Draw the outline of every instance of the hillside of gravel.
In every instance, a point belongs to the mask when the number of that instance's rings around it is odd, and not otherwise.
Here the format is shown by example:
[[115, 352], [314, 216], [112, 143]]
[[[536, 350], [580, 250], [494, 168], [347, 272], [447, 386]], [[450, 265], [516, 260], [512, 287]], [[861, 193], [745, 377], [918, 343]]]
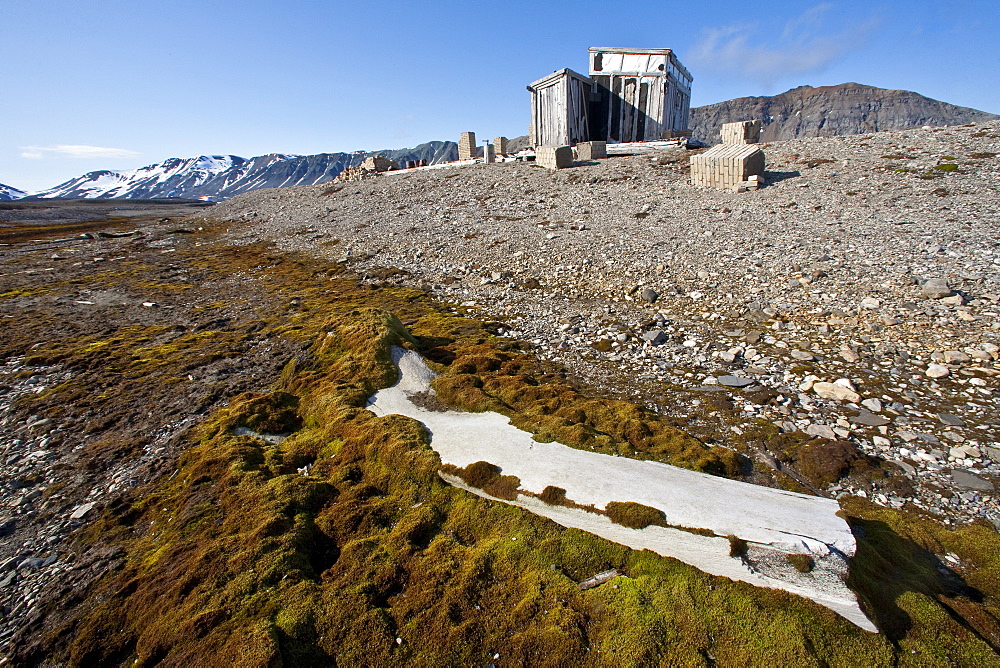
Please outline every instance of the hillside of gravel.
[[[656, 155], [613, 158], [554, 172], [524, 162], [397, 173], [362, 182], [252, 193], [216, 207], [213, 214], [231, 222], [229, 237], [235, 245], [261, 239], [338, 259], [375, 282], [420, 286], [464, 311], [500, 323], [500, 333], [529, 342], [538, 356], [564, 364], [581, 377], [684, 421], [686, 427], [709, 443], [749, 449], [757, 461], [789, 475], [813, 493], [862, 494], [893, 508], [911, 504], [953, 521], [982, 517], [1000, 525], [993, 481], [1000, 470], [1000, 425], [995, 394], [1000, 373], [1000, 123], [765, 143], [768, 187], [742, 194], [692, 188], [687, 181], [688, 152], [678, 149]], [[806, 436], [838, 443], [838, 454], [806, 459], [796, 445]], [[872, 461], [889, 462], [897, 476], [865, 475]]]

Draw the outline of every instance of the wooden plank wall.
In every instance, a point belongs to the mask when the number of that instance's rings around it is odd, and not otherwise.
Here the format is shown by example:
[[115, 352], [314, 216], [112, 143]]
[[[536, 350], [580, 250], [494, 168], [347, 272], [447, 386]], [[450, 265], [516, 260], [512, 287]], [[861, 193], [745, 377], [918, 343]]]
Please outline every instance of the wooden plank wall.
[[566, 125], [566, 77], [561, 77], [547, 86], [537, 89], [533, 96], [534, 103], [533, 116], [534, 142], [536, 146], [545, 145], [564, 145], [568, 139], [568, 133]]
[[563, 75], [544, 87], [540, 87], [533, 92], [532, 119], [532, 141], [535, 146], [558, 145], [573, 145], [581, 141], [589, 141], [589, 100], [592, 84], [568, 75]]
[[589, 131], [589, 100], [592, 84], [573, 78], [567, 77], [567, 88], [568, 94], [567, 117], [568, 140], [566, 145], [574, 145], [579, 142], [590, 140]]

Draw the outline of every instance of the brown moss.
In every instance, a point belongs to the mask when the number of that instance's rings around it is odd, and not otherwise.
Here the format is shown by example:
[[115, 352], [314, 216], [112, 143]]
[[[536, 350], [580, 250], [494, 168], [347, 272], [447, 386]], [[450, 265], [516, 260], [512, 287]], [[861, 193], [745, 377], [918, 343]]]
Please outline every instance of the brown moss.
[[440, 468], [444, 472], [458, 477], [469, 486], [481, 489], [488, 494], [497, 498], [508, 500], [513, 500], [517, 498], [520, 481], [516, 476], [506, 475], [501, 475], [501, 469], [495, 465], [485, 461], [477, 461], [464, 468], [449, 464], [445, 464]]
[[802, 573], [808, 573], [814, 568], [814, 562], [811, 556], [806, 554], [788, 554], [786, 557], [787, 561], [798, 571]]
[[488, 494], [497, 498], [513, 501], [517, 498], [520, 485], [520, 480], [518, 477], [509, 475], [501, 475], [488, 482], [482, 489]]
[[746, 556], [748, 545], [746, 541], [734, 535], [727, 536], [730, 545], [729, 556], [737, 558], [743, 558]]
[[539, 496], [542, 501], [549, 505], [563, 505], [566, 501], [566, 490], [562, 488], [550, 485], [546, 487]]
[[642, 529], [652, 525], [667, 526], [665, 514], [660, 510], [634, 502], [613, 502], [606, 503], [605, 512], [612, 521], [623, 526], [634, 529]]
[[497, 466], [485, 461], [478, 461], [469, 465], [463, 469], [457, 467], [449, 468], [449, 473], [452, 469], [467, 484], [478, 488], [482, 488], [496, 478], [500, 476], [501, 469]]
[[799, 448], [796, 453], [795, 463], [799, 471], [815, 484], [824, 485], [833, 483], [852, 472], [868, 468], [867, 458], [851, 442], [840, 440], [816, 439]]

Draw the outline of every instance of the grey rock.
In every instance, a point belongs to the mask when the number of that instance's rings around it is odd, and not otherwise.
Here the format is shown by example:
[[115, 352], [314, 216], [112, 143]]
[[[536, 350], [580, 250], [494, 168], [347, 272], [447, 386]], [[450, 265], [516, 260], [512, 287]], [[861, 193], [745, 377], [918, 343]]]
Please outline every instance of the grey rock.
[[647, 288], [642, 291], [640, 295], [643, 301], [650, 303], [655, 303], [659, 297], [659, 293], [654, 290], [650, 288]]
[[863, 425], [876, 427], [890, 424], [891, 420], [883, 416], [872, 413], [868, 411], [862, 411], [856, 416], [849, 418], [850, 422]]
[[72, 520], [77, 520], [81, 519], [85, 516], [92, 510], [95, 505], [93, 502], [88, 502], [83, 504], [79, 506], [70, 514], [69, 519]]
[[829, 425], [811, 424], [805, 429], [805, 433], [809, 435], [833, 440], [837, 438], [837, 435]]
[[952, 478], [956, 486], [966, 489], [982, 491], [991, 491], [995, 488], [992, 483], [970, 472], [960, 469], [956, 469], [951, 472]]
[[951, 414], [942, 413], [937, 415], [942, 424], [950, 426], [965, 427], [966, 423], [958, 416]]
[[661, 345], [665, 343], [669, 340], [669, 336], [665, 331], [656, 329], [645, 332], [640, 337], [645, 341], [646, 341], [655, 346]]
[[859, 394], [840, 384], [824, 382], [815, 382], [812, 388], [815, 393], [819, 396], [826, 399], [856, 403], [860, 401], [860, 396]]
[[839, 356], [845, 361], [852, 363], [860, 361], [860, 356], [855, 352], [849, 348], [845, 347], [838, 351]]
[[952, 289], [945, 279], [937, 278], [931, 278], [924, 281], [921, 287], [921, 295], [925, 298], [934, 299], [938, 299], [950, 296], [952, 293]]
[[579, 583], [577, 587], [581, 590], [591, 589], [622, 575], [617, 569], [611, 569], [606, 571], [603, 571]]
[[947, 366], [940, 364], [929, 364], [925, 372], [925, 375], [934, 379], [946, 377], [946, 376], [950, 375], [950, 370]]
[[23, 570], [27, 568], [31, 569], [36, 570], [42, 567], [44, 560], [40, 558], [35, 557], [31, 557], [23, 560], [17, 565], [17, 570]]
[[53, 421], [49, 418], [45, 418], [30, 422], [26, 427], [30, 430], [45, 429], [53, 425]]
[[718, 378], [718, 382], [722, 385], [732, 387], [743, 388], [755, 383], [754, 379], [745, 378], [729, 375], [723, 375]]

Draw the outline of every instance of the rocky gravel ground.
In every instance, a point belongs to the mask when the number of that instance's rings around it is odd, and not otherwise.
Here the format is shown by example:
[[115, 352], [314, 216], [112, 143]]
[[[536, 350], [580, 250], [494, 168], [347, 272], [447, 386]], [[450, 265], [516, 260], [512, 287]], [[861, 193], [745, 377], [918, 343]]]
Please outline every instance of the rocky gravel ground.
[[753, 193], [732, 193], [691, 187], [685, 174], [689, 152], [679, 149], [646, 156], [612, 158], [553, 172], [525, 162], [397, 172], [363, 181], [251, 192], [213, 208], [212, 215], [231, 222], [228, 237], [233, 245], [265, 240], [344, 262], [373, 281], [425, 287], [460, 311], [500, 323], [501, 334], [529, 342], [537, 355], [563, 364], [587, 382], [675, 416], [704, 441], [732, 446], [749, 443], [761, 465], [782, 469], [783, 463], [751, 436], [763, 433], [801, 434], [846, 443], [901, 473], [910, 484], [881, 487], [868, 478], [847, 477], [812, 491], [829, 495], [860, 494], [886, 506], [920, 508], [950, 523], [984, 517], [1000, 527], [995, 482], [1000, 471], [1000, 363], [1000, 123], [788, 141], [767, 145], [767, 186]]

